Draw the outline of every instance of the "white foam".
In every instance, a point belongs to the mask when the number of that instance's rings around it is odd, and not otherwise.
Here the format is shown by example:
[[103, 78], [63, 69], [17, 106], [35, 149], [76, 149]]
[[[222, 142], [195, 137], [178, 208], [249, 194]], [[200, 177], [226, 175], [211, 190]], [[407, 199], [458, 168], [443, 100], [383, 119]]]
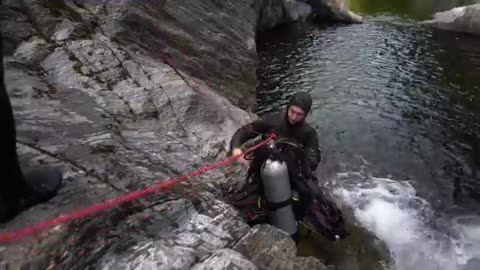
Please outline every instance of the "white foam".
[[468, 260], [475, 258], [480, 258], [480, 217], [471, 216], [469, 217], [464, 217], [458, 218], [454, 220], [454, 227], [459, 233], [460, 237], [459, 244], [461, 251], [460, 258], [464, 264], [468, 263]]
[[419, 269], [424, 270], [461, 270], [470, 258], [480, 256], [480, 219], [477, 225], [461, 225], [458, 221], [456, 227], [452, 224], [452, 229], [456, 229], [462, 237], [455, 239], [443, 232], [436, 231], [428, 226], [428, 220], [433, 216], [433, 212], [428, 202], [416, 196], [415, 190], [410, 183], [379, 178], [358, 178], [358, 174], [350, 175], [357, 179], [357, 184], [353, 184], [345, 173], [338, 176], [351, 184], [333, 189], [335, 193], [349, 206], [353, 209], [356, 220], [364, 227], [385, 242], [393, 256], [396, 269], [401, 270]]

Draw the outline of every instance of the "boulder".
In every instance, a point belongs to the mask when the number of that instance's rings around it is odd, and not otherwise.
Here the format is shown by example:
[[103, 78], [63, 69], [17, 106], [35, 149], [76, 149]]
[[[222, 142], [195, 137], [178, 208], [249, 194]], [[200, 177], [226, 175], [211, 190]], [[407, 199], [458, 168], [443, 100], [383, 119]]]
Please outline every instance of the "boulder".
[[213, 253], [211, 257], [206, 260], [202, 263], [195, 265], [190, 269], [195, 270], [204, 270], [227, 269], [250, 270], [256, 270], [258, 269], [255, 264], [246, 259], [243, 255], [230, 249], [219, 249]]
[[272, 29], [280, 25], [289, 23], [300, 20], [305, 20], [310, 16], [312, 12], [312, 8], [306, 3], [294, 0], [258, 0], [255, 4], [257, 15], [257, 31], [264, 31]]
[[317, 19], [321, 21], [330, 21], [348, 23], [361, 23], [364, 21], [363, 17], [349, 10], [348, 5], [348, 0], [306, 0], [308, 4], [312, 7], [314, 14]]
[[34, 36], [29, 40], [21, 44], [16, 50], [14, 56], [15, 62], [29, 66], [38, 65], [44, 58], [50, 54], [54, 46], [53, 46], [45, 40], [37, 36]]
[[311, 6], [301, 1], [287, 0], [285, 3], [285, 11], [287, 18], [291, 21], [305, 20], [306, 19], [312, 14], [312, 10]]
[[480, 4], [476, 4], [474, 5], [459, 7], [447, 11], [435, 13], [433, 19], [423, 23], [430, 25], [435, 28], [443, 30], [467, 33], [476, 35], [480, 35]]

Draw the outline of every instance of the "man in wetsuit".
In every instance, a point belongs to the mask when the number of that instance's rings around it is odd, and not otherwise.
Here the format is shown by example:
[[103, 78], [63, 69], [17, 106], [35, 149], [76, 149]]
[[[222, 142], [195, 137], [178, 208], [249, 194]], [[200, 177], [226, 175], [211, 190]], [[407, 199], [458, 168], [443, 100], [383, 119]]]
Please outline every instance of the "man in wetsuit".
[[[275, 112], [266, 114], [260, 119], [245, 125], [238, 130], [233, 136], [230, 143], [231, 151], [232, 155], [241, 155], [242, 153], [241, 145], [247, 141], [261, 134], [266, 134], [274, 133], [280, 138], [285, 138], [294, 143], [299, 145], [303, 151], [303, 157], [301, 166], [308, 171], [299, 177], [299, 175], [291, 175], [293, 178], [292, 184], [300, 194], [301, 199], [308, 204], [315, 198], [321, 195], [318, 186], [313, 182], [318, 182], [312, 172], [316, 170], [321, 159], [321, 154], [318, 144], [318, 137], [315, 129], [305, 122], [307, 114], [311, 111], [312, 99], [309, 93], [303, 92], [296, 92], [290, 99], [285, 111]], [[245, 157], [241, 156], [238, 160], [241, 164], [246, 164]]]
[[[315, 129], [306, 122], [306, 115], [310, 112], [312, 104], [312, 98], [307, 92], [297, 92], [291, 97], [285, 111], [269, 113], [262, 116], [261, 119], [254, 121], [241, 127], [233, 136], [230, 143], [231, 154], [235, 156], [242, 154], [241, 145], [249, 140], [254, 138], [259, 135], [267, 135], [274, 132], [278, 137], [278, 139], [285, 138], [299, 146], [301, 151], [295, 150], [293, 164], [291, 156], [286, 158], [292, 188], [298, 192], [300, 196], [300, 202], [293, 205], [297, 220], [303, 220], [307, 212], [316, 221], [313, 225], [316, 229], [316, 231], [320, 231], [331, 240], [346, 237], [348, 234], [342, 212], [335, 204], [334, 202], [326, 198], [316, 183], [317, 181], [313, 172], [316, 170], [321, 160], [321, 153], [318, 143], [318, 137]], [[258, 183], [259, 172], [254, 172], [262, 165], [253, 163], [249, 171], [254, 175], [254, 183]], [[237, 160], [241, 163], [246, 164], [245, 158], [242, 156]], [[287, 147], [286, 151], [281, 151], [288, 156], [290, 151]], [[261, 193], [261, 185], [257, 185], [257, 191]]]
[[[275, 133], [280, 138], [286, 138], [300, 145], [304, 151], [309, 167], [312, 172], [316, 170], [321, 159], [321, 153], [318, 144], [318, 137], [315, 129], [305, 122], [307, 114], [311, 111], [312, 99], [309, 93], [305, 92], [296, 92], [290, 99], [285, 111], [275, 112], [266, 114], [260, 119], [252, 122], [240, 128], [233, 136], [230, 143], [230, 148], [233, 155], [237, 155], [242, 154], [242, 150], [240, 146], [247, 141], [261, 134]], [[237, 160], [241, 163], [245, 164], [246, 160], [242, 156]]]

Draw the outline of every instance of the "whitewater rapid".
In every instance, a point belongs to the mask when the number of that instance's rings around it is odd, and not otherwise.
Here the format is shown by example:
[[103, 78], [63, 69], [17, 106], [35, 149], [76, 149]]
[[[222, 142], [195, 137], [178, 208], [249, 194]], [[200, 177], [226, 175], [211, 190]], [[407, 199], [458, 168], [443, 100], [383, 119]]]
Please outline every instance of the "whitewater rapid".
[[418, 196], [411, 182], [383, 178], [367, 177], [359, 173], [339, 173], [333, 183], [333, 192], [344, 203], [353, 210], [355, 221], [375, 235], [385, 243], [389, 250], [394, 264], [390, 269], [403, 270], [480, 270], [480, 216], [460, 216], [452, 218], [436, 214], [429, 203]]

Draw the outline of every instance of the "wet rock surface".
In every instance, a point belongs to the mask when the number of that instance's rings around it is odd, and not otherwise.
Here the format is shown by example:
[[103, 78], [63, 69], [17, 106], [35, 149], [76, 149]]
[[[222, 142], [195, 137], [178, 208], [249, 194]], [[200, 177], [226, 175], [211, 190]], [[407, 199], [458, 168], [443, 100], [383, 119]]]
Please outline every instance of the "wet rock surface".
[[427, 21], [423, 23], [428, 24], [435, 28], [443, 30], [467, 33], [476, 35], [480, 35], [480, 4], [476, 4], [474, 5], [459, 7], [447, 11], [435, 13], [433, 20]]
[[[10, 222], [0, 225], [0, 232], [7, 232], [72, 211], [185, 174], [224, 158], [229, 138], [239, 126], [251, 120], [251, 116], [241, 108], [254, 103], [256, 47], [254, 39], [258, 21], [254, 1], [178, 0], [151, 1], [69, 0], [4, 0], [0, 12], [5, 48], [5, 83], [12, 102], [17, 128], [17, 146], [23, 168], [40, 165], [60, 168], [64, 172], [65, 182], [58, 195], [48, 202], [28, 209]], [[191, 184], [178, 184], [169, 190], [163, 190], [105, 212], [50, 229], [35, 238], [29, 238], [0, 248], [0, 262], [11, 268], [29, 267], [33, 269], [212, 269], [235, 267], [242, 269], [265, 269], [266, 265], [277, 265], [279, 269], [323, 267], [318, 260], [311, 258], [297, 258], [294, 242], [272, 227], [262, 227], [264, 238], [272, 237], [255, 256], [238, 250], [237, 243], [259, 233], [258, 227], [252, 231], [233, 208], [221, 201], [222, 191], [243, 186], [244, 172], [221, 169], [193, 178]], [[294, 1], [282, 1], [287, 9], [283, 15], [290, 20], [305, 18], [310, 13], [308, 4]]]
[[[5, 61], [5, 81], [12, 103], [18, 131], [17, 145], [23, 167], [46, 165], [60, 168], [65, 173], [65, 184], [57, 196], [20, 214], [12, 221], [1, 225], [0, 231], [7, 232], [133, 191], [144, 188], [162, 180], [189, 173], [205, 165], [224, 158], [229, 138], [238, 127], [251, 119], [248, 113], [234, 106], [228, 99], [214, 91], [204, 81], [202, 76], [194, 77], [179, 63], [188, 64], [186, 60], [170, 53], [176, 64], [159, 58], [148, 50], [135, 47], [121, 37], [141, 26], [126, 20], [128, 10], [144, 20], [152, 20], [149, 13], [139, 8], [159, 9], [157, 1], [146, 1], [141, 7], [135, 6], [138, 1], [83, 1], [82, 7], [70, 1], [3, 1], [2, 23], [7, 46]], [[147, 250], [169, 246], [160, 242], [147, 240], [153, 236], [161, 236], [173, 243], [168, 233], [172, 230], [154, 222], [163, 218], [166, 206], [178, 205], [180, 196], [199, 200], [199, 196], [186, 193], [207, 190], [219, 195], [223, 187], [242, 180], [221, 169], [192, 179], [200, 184], [193, 186], [179, 185], [169, 192], [164, 191], [90, 218], [53, 228], [39, 236], [38, 240], [29, 238], [0, 249], [0, 259], [12, 268], [28, 265], [41, 268], [50, 265], [71, 269], [87, 269], [103, 262], [109, 266], [113, 260], [108, 260], [109, 248], [122, 243], [127, 246], [130, 241], [121, 237], [133, 238]], [[228, 29], [222, 24], [210, 23], [223, 39], [211, 43], [198, 39], [196, 49], [205, 50], [210, 46], [225, 46], [234, 51], [227, 54], [216, 53], [216, 57], [227, 57], [244, 69], [254, 70], [252, 54], [245, 44], [233, 40], [247, 41], [249, 35], [254, 36], [254, 25], [247, 22], [255, 17], [247, 14], [239, 18], [229, 17]], [[175, 235], [178, 241], [198, 241], [203, 232], [192, 230], [212, 226], [217, 216], [208, 218], [206, 209], [203, 214], [193, 215], [186, 212], [167, 219], [174, 227], [183, 222], [193, 229]], [[216, 242], [201, 249], [205, 260], [213, 250], [224, 248], [238, 234], [237, 230], [249, 228], [234, 223], [234, 227], [227, 228]], [[213, 9], [226, 18], [234, 2]], [[151, 28], [152, 33], [142, 33], [144, 40], [153, 39], [162, 30]], [[233, 67], [221, 74], [231, 72], [242, 77], [242, 71]], [[142, 44], [141, 40], [134, 45], [149, 48], [160, 48], [152, 44]], [[173, 1], [166, 1], [164, 10], [174, 10]], [[199, 1], [197, 5], [212, 5], [212, 1]], [[239, 88], [228, 87], [232, 93], [240, 93]], [[253, 90], [251, 81], [241, 80]], [[168, 26], [172, 31], [180, 29], [173, 24]], [[177, 1], [177, 7], [180, 11], [182, 2]], [[234, 222], [234, 218], [229, 216], [227, 220]], [[216, 82], [208, 77], [208, 82]]]
[[279, 230], [272, 226], [267, 224], [254, 226], [239, 242], [234, 248], [234, 250], [238, 251], [257, 265], [259, 269], [315, 269], [322, 270], [327, 269], [317, 258], [311, 257], [297, 257], [297, 251], [295, 243], [287, 233]]
[[193, 267], [192, 266], [192, 270], [202, 270], [225, 269], [229, 269], [250, 270], [254, 270], [259, 269], [253, 263], [249, 261], [243, 256], [237, 252], [230, 249], [222, 249], [214, 252], [211, 257], [204, 262]]
[[[229, 247], [238, 235], [245, 234], [249, 229], [248, 225], [242, 222], [231, 207], [220, 201], [211, 198], [198, 203], [197, 207], [184, 200], [175, 201], [177, 208], [166, 213], [177, 224], [167, 232], [164, 228], [169, 225], [164, 219], [149, 220], [150, 238], [126, 236], [110, 248], [100, 262], [101, 269], [189, 269], [193, 266], [193, 269], [221, 269], [221, 265], [231, 264], [241, 266], [245, 264], [254, 267], [254, 265], [239, 254], [223, 247]], [[190, 212], [184, 219], [184, 223], [174, 215], [183, 212]], [[211, 208], [216, 214], [201, 210], [206, 207]], [[244, 269], [255, 269], [253, 268], [240, 268]], [[159, 229], [164, 232], [155, 231]]]

